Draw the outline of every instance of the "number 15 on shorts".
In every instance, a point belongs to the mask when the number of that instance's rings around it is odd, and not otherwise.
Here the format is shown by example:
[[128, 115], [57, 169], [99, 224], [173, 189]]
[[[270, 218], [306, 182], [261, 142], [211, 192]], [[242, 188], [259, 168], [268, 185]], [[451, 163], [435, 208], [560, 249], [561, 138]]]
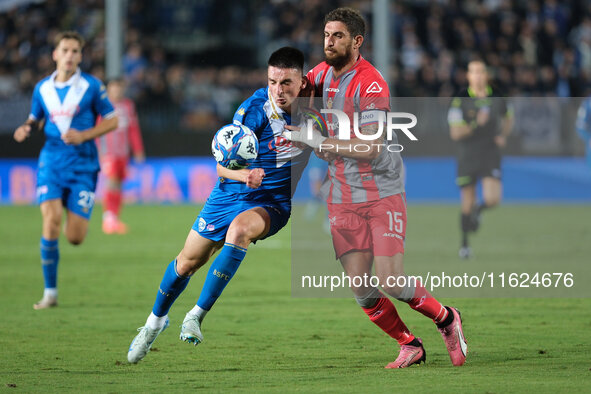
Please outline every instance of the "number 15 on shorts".
[[394, 231], [400, 234], [404, 234], [404, 223], [402, 218], [404, 213], [400, 212], [396, 212], [388, 211], [385, 213], [387, 213], [389, 221], [389, 231]]

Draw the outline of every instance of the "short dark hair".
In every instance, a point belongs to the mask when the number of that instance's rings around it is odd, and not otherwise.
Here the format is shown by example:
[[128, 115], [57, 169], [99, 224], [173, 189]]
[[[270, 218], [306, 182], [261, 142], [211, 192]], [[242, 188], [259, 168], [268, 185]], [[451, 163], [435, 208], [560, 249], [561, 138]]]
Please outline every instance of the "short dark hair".
[[299, 49], [291, 47], [282, 47], [271, 54], [268, 61], [268, 66], [271, 66], [279, 68], [293, 69], [297, 69], [303, 72], [304, 66], [304, 54]]
[[353, 38], [359, 35], [365, 36], [366, 30], [366, 25], [365, 21], [363, 17], [359, 11], [348, 7], [342, 7], [331, 11], [325, 16], [324, 23], [325, 26], [328, 22], [338, 21], [336, 22], [341, 22], [346, 25], [348, 31]]
[[58, 47], [60, 42], [65, 39], [73, 39], [78, 41], [82, 50], [85, 44], [85, 41], [81, 34], [75, 31], [65, 31], [57, 34], [54, 40], [54, 44], [56, 49]]

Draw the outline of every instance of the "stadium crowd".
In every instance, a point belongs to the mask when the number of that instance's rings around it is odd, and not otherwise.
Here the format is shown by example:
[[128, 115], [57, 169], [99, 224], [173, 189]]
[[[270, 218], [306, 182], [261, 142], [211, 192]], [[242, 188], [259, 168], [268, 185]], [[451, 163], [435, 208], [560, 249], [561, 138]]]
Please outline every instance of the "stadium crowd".
[[[469, 59], [479, 55], [488, 64], [496, 84], [509, 95], [574, 97], [587, 95], [591, 87], [591, 1], [581, 0], [562, 2], [555, 0], [411, 0], [390, 2], [391, 33], [396, 47], [394, 64], [388, 71], [396, 95], [421, 97], [452, 96], [459, 87], [465, 85], [465, 66]], [[257, 70], [264, 66], [259, 60], [276, 48], [289, 43], [303, 50], [309, 65], [317, 64], [322, 58], [322, 15], [336, 6], [347, 5], [358, 9], [371, 21], [371, 1], [272, 0], [263, 6], [258, 2], [232, 1], [223, 23], [201, 18], [201, 31], [227, 38], [223, 30], [238, 37], [237, 42], [252, 52], [252, 56], [237, 57], [234, 65], [220, 66], [209, 62], [207, 57], [186, 56], [163, 44], [158, 27], [158, 17], [145, 1], [128, 0], [123, 70], [128, 86], [128, 96], [136, 102], [141, 116], [150, 116], [148, 131], [164, 130], [171, 115], [181, 119], [181, 128], [191, 130], [209, 130], [230, 119], [234, 108], [257, 87], [266, 83]], [[30, 95], [35, 83], [41, 76], [50, 74], [54, 66], [51, 57], [53, 37], [61, 30], [71, 29], [79, 31], [88, 41], [82, 68], [103, 79], [106, 46], [104, 30], [104, 0], [47, 0], [33, 2], [21, 1], [20, 5], [0, 11], [0, 99]], [[216, 13], [214, 1], [199, 2], [200, 12]], [[371, 40], [367, 40], [364, 54], [371, 55]]]

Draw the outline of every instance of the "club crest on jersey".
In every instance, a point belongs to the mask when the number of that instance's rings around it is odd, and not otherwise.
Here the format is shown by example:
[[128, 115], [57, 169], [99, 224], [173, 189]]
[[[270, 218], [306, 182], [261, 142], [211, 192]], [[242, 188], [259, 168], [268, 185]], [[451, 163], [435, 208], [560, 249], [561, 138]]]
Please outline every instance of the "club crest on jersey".
[[327, 99], [326, 106], [328, 109], [332, 109], [333, 103], [333, 99], [334, 98], [330, 97]]
[[378, 93], [382, 92], [383, 88], [376, 82], [375, 81], [367, 88], [366, 92], [369, 93]]

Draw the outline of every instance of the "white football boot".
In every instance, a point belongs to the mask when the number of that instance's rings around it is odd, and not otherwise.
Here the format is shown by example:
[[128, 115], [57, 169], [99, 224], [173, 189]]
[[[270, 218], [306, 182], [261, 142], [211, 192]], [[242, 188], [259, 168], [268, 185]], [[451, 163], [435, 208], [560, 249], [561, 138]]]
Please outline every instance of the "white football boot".
[[130, 345], [128, 352], [127, 358], [130, 363], [136, 363], [142, 360], [146, 356], [150, 349], [157, 336], [166, 329], [169, 325], [169, 321], [167, 318], [164, 325], [161, 329], [152, 329], [146, 326], [138, 328], [139, 334], [135, 337]]
[[192, 343], [196, 346], [203, 341], [203, 336], [201, 332], [199, 319], [193, 314], [187, 313], [183, 321], [181, 328], [180, 339], [189, 343]]

